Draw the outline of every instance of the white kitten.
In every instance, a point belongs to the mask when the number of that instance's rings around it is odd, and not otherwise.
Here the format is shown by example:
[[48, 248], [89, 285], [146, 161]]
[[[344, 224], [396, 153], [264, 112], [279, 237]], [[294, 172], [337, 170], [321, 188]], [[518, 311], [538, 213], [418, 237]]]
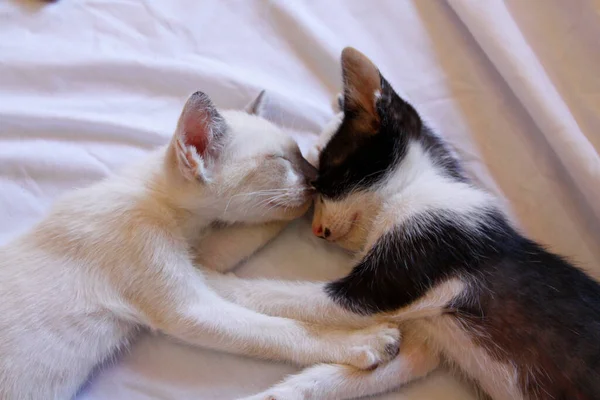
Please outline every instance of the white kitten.
[[[67, 195], [57, 203], [49, 215], [29, 232], [0, 249], [0, 398], [4, 400], [67, 399], [74, 395], [95, 366], [129, 343], [141, 328], [164, 332], [187, 343], [235, 353], [308, 364], [318, 362], [346, 363], [361, 368], [369, 368], [392, 357], [398, 344], [398, 330], [386, 324], [359, 331], [333, 329], [287, 319], [259, 314], [226, 301], [206, 286], [203, 274], [193, 265], [191, 245], [210, 233], [212, 226], [232, 223], [259, 224], [277, 220], [290, 220], [303, 214], [309, 206], [311, 195], [305, 180], [310, 171], [293, 140], [271, 124], [256, 116], [234, 111], [219, 113], [205, 94], [197, 92], [186, 103], [171, 143], [120, 175]], [[228, 232], [252, 229], [251, 225], [234, 226], [206, 239], [198, 258], [228, 265], [249, 254], [280, 229], [279, 224], [265, 224], [257, 227], [262, 234], [240, 244], [239, 251], [230, 258], [211, 253], [211, 241]]]

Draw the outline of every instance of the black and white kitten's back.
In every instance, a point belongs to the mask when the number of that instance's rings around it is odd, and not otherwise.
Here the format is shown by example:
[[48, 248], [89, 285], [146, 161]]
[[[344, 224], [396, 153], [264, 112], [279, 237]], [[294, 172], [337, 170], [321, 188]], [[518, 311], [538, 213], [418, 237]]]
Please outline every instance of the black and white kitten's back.
[[494, 399], [600, 399], [600, 286], [583, 272], [516, 231], [491, 196], [471, 184], [442, 140], [426, 127], [413, 107], [397, 95], [370, 60], [354, 49], [345, 49], [342, 58], [344, 81], [344, 115], [340, 125], [320, 154], [319, 173], [315, 186], [321, 195], [316, 207], [313, 232], [352, 250], [362, 250], [362, 257], [350, 274], [326, 287], [327, 294], [343, 307], [365, 314], [388, 312], [400, 320], [415, 320], [436, 351], [474, 380]]

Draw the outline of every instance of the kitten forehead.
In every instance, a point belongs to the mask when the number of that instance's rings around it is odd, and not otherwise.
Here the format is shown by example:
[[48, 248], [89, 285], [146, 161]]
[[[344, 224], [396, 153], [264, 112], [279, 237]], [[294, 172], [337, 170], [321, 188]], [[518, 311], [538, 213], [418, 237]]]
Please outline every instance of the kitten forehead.
[[265, 119], [243, 112], [231, 110], [222, 112], [228, 124], [230, 132], [230, 140], [227, 146], [228, 153], [233, 157], [257, 157], [271, 155], [284, 155], [296, 149], [296, 144], [292, 138], [275, 125]]
[[[367, 135], [363, 134], [364, 125], [356, 122], [356, 112], [346, 109], [342, 122], [325, 147], [319, 158], [319, 177], [317, 181], [317, 189], [327, 197], [334, 199], [343, 197], [358, 190], [376, 190], [403, 162], [410, 148], [417, 145], [420, 149], [421, 165], [436, 171], [441, 175], [457, 181], [467, 181], [459, 164], [443, 140], [422, 123], [420, 116], [412, 106], [397, 95], [385, 79], [381, 78], [383, 91], [378, 93], [377, 111], [381, 117], [381, 123], [377, 125], [377, 132]], [[400, 176], [405, 172], [401, 167]]]

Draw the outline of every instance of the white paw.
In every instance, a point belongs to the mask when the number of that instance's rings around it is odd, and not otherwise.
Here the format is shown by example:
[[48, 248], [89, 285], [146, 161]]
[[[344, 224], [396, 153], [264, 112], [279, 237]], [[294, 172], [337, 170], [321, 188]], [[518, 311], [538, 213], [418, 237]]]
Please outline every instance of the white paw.
[[377, 366], [394, 358], [398, 354], [400, 346], [400, 332], [396, 324], [384, 323], [360, 330], [352, 334], [351, 338], [352, 342], [349, 364], [358, 368], [368, 370], [376, 368]]

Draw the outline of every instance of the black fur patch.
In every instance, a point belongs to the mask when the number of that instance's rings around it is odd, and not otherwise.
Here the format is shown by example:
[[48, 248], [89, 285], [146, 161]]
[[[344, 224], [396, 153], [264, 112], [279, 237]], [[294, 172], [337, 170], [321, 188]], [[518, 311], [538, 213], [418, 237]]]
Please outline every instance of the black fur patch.
[[[397, 95], [389, 83], [381, 76], [382, 92], [377, 102], [377, 109], [379, 124], [376, 128], [369, 125], [365, 127], [359, 114], [365, 111], [345, 110], [343, 122], [320, 154], [318, 179], [314, 182], [315, 188], [326, 198], [334, 199], [343, 197], [354, 191], [366, 190], [379, 183], [402, 161], [411, 140], [418, 141], [424, 150], [432, 155], [431, 159], [435, 161], [448, 176], [461, 181], [466, 180], [460, 165], [447, 149], [446, 144], [425, 125], [413, 107]], [[367, 132], [356, 132], [365, 129], [373, 131]]]
[[519, 237], [506, 223], [502, 214], [494, 210], [479, 210], [481, 215], [475, 226], [467, 229], [456, 216], [449, 212], [442, 210], [414, 216], [380, 239], [349, 275], [327, 286], [327, 291], [334, 299], [348, 308], [361, 313], [372, 313], [396, 310], [415, 301], [433, 287], [443, 281], [453, 277], [465, 277], [467, 273], [475, 273], [483, 264], [498, 262], [518, 245]]

